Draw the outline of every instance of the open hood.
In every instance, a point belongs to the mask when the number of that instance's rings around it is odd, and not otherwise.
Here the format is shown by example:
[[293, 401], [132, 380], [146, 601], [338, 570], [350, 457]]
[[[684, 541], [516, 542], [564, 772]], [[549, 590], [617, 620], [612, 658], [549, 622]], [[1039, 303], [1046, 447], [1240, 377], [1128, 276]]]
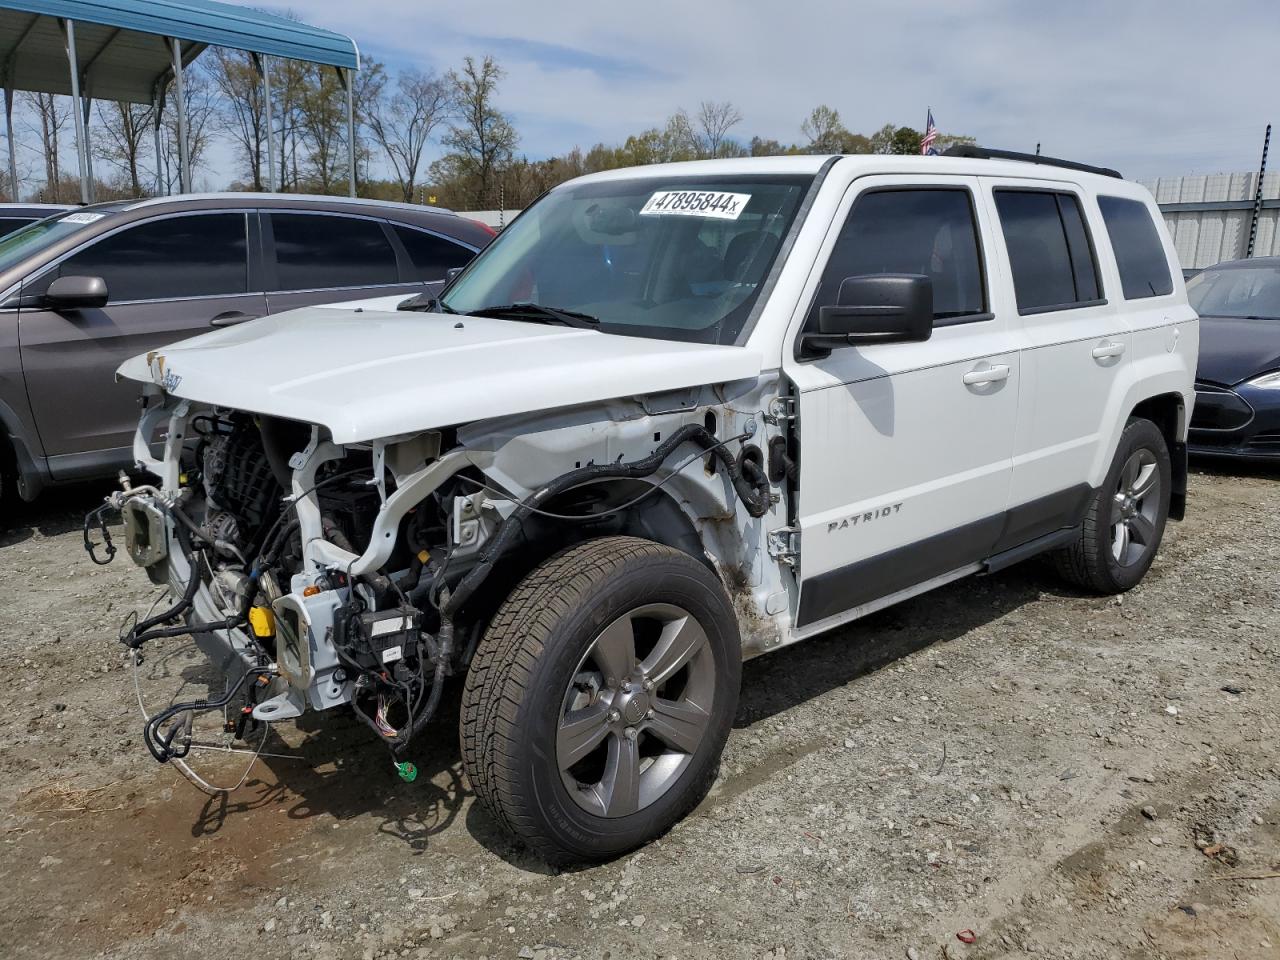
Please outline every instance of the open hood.
[[160, 385], [168, 394], [205, 403], [326, 426], [336, 443], [360, 442], [501, 416], [754, 377], [762, 371], [762, 356], [745, 348], [620, 336], [553, 325], [475, 317], [388, 310], [311, 307], [267, 317], [203, 335], [131, 359], [120, 366], [117, 376]]

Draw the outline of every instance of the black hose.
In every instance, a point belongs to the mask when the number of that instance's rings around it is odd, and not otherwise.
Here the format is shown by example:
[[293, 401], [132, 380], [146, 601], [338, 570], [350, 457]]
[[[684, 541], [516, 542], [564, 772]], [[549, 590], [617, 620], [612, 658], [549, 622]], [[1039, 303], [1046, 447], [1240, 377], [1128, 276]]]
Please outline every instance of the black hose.
[[175, 704], [149, 718], [144, 725], [143, 735], [144, 741], [154, 758], [163, 763], [172, 758], [185, 756], [188, 749], [172, 750], [172, 735], [168, 738], [158, 736], [159, 727], [172, 716], [184, 712], [201, 712], [222, 707], [231, 701], [247, 679], [251, 676], [273, 675], [275, 672], [273, 667], [252, 667], [245, 671], [234, 684], [227, 689], [222, 696], [209, 700]]
[[[647, 457], [630, 463], [590, 464], [557, 477], [522, 501], [503, 522], [475, 565], [461, 580], [441, 610], [443, 615], [452, 618], [472, 595], [510, 546], [526, 518], [543, 503], [566, 490], [584, 483], [607, 479], [638, 479], [654, 474], [677, 448], [688, 441], [698, 443], [720, 462], [734, 489], [750, 516], [758, 518], [767, 513], [771, 504], [768, 480], [755, 464], [744, 460], [745, 471], [706, 428], [698, 424], [685, 424], [673, 433]], [[751, 480], [744, 475], [748, 472], [752, 474]]]

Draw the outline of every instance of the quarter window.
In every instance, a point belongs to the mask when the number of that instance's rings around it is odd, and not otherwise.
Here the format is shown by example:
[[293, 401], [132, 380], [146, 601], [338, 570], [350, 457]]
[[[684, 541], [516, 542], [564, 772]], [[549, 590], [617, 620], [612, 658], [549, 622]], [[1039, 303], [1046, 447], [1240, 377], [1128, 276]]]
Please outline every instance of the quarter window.
[[277, 273], [276, 291], [291, 291], [395, 284], [398, 280], [396, 256], [380, 222], [358, 218], [312, 214], [289, 214], [271, 213]]
[[448, 270], [467, 264], [474, 255], [472, 251], [454, 242], [426, 232], [402, 226], [394, 226], [396, 234], [408, 254], [412, 267], [407, 280], [432, 281], [444, 279]]
[[246, 217], [242, 212], [166, 218], [123, 229], [70, 256], [59, 267], [58, 276], [99, 276], [105, 281], [111, 302], [178, 299], [202, 296], [234, 295], [248, 293]]
[[1115, 256], [1125, 299], [1138, 299], [1171, 294], [1173, 289], [1172, 278], [1164, 249], [1148, 208], [1144, 203], [1131, 199], [1099, 195], [1098, 202]]
[[935, 322], [985, 314], [987, 308], [976, 222], [970, 192], [962, 188], [876, 190], [858, 197], [831, 254], [807, 322], [815, 327], [820, 306], [836, 304], [841, 282], [850, 277], [880, 274], [922, 274], [932, 280]]
[[1010, 261], [1018, 309], [1022, 314], [1096, 304], [1101, 298], [1101, 288], [1090, 238], [1078, 198], [1071, 193], [1027, 190], [995, 190], [994, 196]]

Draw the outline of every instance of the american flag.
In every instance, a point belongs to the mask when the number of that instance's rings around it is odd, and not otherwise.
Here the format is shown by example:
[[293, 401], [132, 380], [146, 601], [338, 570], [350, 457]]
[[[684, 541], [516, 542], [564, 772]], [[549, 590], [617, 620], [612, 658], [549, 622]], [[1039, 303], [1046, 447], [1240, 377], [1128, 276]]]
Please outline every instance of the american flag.
[[938, 151], [932, 146], [938, 137], [938, 132], [930, 108], [927, 112], [927, 118], [926, 129], [921, 141], [921, 155], [937, 155]]

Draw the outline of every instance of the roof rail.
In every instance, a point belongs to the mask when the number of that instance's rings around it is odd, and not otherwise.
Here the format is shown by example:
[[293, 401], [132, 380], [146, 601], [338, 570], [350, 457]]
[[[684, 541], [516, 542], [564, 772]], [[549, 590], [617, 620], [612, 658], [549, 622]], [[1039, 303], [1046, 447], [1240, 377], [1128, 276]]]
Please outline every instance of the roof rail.
[[1078, 162], [1046, 156], [984, 147], [970, 144], [956, 144], [944, 151], [942, 156], [978, 159], [1001, 159], [1047, 165], [1076, 170], [1121, 179], [1121, 174], [1115, 169], [1090, 165]]

